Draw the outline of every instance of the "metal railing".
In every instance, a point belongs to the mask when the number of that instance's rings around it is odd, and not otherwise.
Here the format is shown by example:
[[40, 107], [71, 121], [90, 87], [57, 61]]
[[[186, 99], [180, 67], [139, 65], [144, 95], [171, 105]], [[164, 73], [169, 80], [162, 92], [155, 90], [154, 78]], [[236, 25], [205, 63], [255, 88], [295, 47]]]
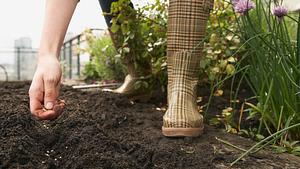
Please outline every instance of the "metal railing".
[[0, 65], [0, 66], [4, 73], [5, 79], [5, 81], [8, 81], [8, 74], [5, 67], [2, 65]]
[[[0, 49], [0, 81], [4, 81], [4, 80], [8, 81], [23, 80], [31, 80], [34, 74], [36, 67], [36, 61], [37, 53], [38, 49], [16, 47], [11, 49]], [[82, 47], [86, 42], [85, 37], [84, 39], [83, 34], [80, 34], [64, 42], [61, 51], [61, 59], [63, 70], [63, 74], [64, 78], [69, 79], [76, 79], [80, 78], [82, 70], [84, 66], [84, 62], [81, 61], [82, 54], [77, 51], [78, 47]], [[104, 29], [90, 29], [93, 31], [98, 31], [103, 33], [107, 31]]]
[[[61, 60], [64, 64], [63, 75], [64, 73], [64, 78], [72, 79], [76, 78], [80, 78], [82, 67], [83, 66], [81, 63], [81, 54], [77, 51], [76, 50], [86, 41], [83, 36], [83, 34], [80, 34], [64, 42], [61, 52]], [[91, 29], [91, 31], [100, 31], [104, 32], [107, 30], [105, 29]]]
[[35, 61], [36, 57], [37, 49], [15, 47], [17, 48], [11, 49], [0, 49], [0, 81], [7, 80], [5, 81], [11, 80], [9, 81], [20, 80], [28, 80], [32, 79], [36, 65], [35, 67]]

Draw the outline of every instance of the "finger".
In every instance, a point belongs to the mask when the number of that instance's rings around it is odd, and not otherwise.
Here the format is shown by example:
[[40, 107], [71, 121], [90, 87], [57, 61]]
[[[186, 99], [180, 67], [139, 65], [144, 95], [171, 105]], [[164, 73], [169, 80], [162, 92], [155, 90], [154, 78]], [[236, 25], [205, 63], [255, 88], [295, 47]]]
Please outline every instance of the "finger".
[[66, 104], [64, 100], [59, 100], [58, 104], [59, 104], [61, 108], [63, 108], [67, 105]]
[[43, 109], [43, 106], [40, 101], [35, 98], [30, 98], [30, 109], [31, 113], [35, 116], [38, 116], [38, 112]]
[[59, 115], [59, 113], [57, 113], [53, 110], [46, 110], [46, 112], [41, 103], [41, 102], [38, 101], [34, 99], [30, 99], [31, 112], [35, 117], [36, 118], [39, 120], [50, 120], [58, 117]]
[[64, 104], [57, 104], [56, 106], [55, 104], [53, 111], [55, 111], [59, 117], [62, 113], [64, 108]]
[[55, 105], [53, 109], [54, 111], [59, 113], [60, 114], [61, 114], [65, 106], [65, 101], [63, 100], [58, 100]]
[[59, 93], [59, 83], [52, 79], [53, 80], [46, 79], [44, 82], [45, 89], [44, 98], [44, 107], [48, 110], [49, 110], [53, 109], [56, 103], [57, 98]]
[[58, 99], [57, 103], [59, 104], [63, 103], [65, 106], [66, 104], [65, 100]]
[[[41, 120], [52, 120], [58, 117], [62, 112], [65, 104], [64, 102], [56, 103], [56, 104], [53, 109], [54, 110], [48, 110], [44, 109], [41, 103], [39, 102], [37, 102], [39, 106], [36, 106], [35, 110], [34, 107], [32, 113], [34, 115], [36, 119]], [[31, 105], [33, 105], [34, 106], [35, 104], [33, 99], [31, 99]]]
[[43, 110], [40, 110], [36, 111], [37, 115], [35, 117], [39, 120], [52, 120], [56, 118], [60, 115], [60, 113], [53, 110], [46, 110], [46, 111], [42, 109]]
[[38, 89], [36, 89], [32, 87], [32, 89], [31, 87], [29, 91], [30, 103], [30, 110], [32, 114], [36, 116], [38, 113], [36, 112], [43, 109], [43, 104], [42, 106], [43, 100], [43, 92]]

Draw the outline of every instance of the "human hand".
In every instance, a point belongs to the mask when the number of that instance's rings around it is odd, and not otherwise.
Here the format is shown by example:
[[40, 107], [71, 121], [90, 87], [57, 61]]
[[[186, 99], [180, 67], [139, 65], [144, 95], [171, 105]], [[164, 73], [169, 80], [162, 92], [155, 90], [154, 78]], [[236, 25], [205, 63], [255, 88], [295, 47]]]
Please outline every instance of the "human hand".
[[49, 120], [57, 118], [61, 114], [63, 109], [65, 105], [64, 101], [58, 99], [62, 72], [61, 69], [60, 64], [57, 58], [53, 56], [46, 56], [44, 57], [40, 57], [38, 62], [37, 69], [35, 73], [29, 90], [30, 104], [30, 108], [31, 112], [37, 119], [42, 120]]

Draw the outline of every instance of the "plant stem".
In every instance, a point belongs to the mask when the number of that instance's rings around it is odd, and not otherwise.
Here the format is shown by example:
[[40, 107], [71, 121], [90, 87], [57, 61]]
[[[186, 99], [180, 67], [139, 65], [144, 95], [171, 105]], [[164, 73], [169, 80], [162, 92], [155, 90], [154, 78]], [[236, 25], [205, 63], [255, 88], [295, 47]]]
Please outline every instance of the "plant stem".
[[[297, 50], [297, 57], [296, 55], [297, 59], [297, 66], [299, 66], [300, 62], [300, 23], [299, 25], [300, 21], [300, 14], [299, 12], [298, 20], [298, 24], [297, 39], [297, 47], [296, 52]], [[295, 81], [299, 84], [298, 85], [300, 84], [299, 82], [299, 78], [297, 75], [297, 81]]]
[[241, 151], [246, 152], [247, 150], [240, 147], [234, 145], [230, 143], [229, 142], [216, 137], [216, 140], [220, 141], [220, 142], [232, 147], [236, 149]]
[[[287, 127], [281, 130], [276, 132], [269, 136], [257, 143], [253, 146], [240, 156], [234, 161], [231, 163], [231, 167], [232, 166], [244, 157], [250, 153], [256, 148], [271, 138], [272, 138], [277, 135], [282, 133], [292, 128], [294, 128], [300, 126], [300, 123], [297, 123], [297, 124]], [[260, 149], [262, 148], [261, 146]]]

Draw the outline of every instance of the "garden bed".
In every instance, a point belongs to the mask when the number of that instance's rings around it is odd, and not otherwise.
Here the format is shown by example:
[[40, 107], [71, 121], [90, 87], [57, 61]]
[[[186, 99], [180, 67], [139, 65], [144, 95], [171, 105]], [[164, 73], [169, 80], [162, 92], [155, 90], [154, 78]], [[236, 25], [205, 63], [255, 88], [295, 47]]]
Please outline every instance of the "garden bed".
[[[204, 134], [197, 138], [182, 138], [172, 139], [164, 137], [161, 133], [162, 117], [164, 112], [157, 108], [159, 102], [135, 103], [120, 95], [95, 91], [86, 91], [76, 90], [66, 86], [62, 88], [62, 98], [66, 100], [67, 107], [61, 117], [52, 121], [35, 121], [29, 113], [27, 93], [30, 83], [26, 82], [11, 82], [9, 83], [0, 83], [0, 168], [19, 168], [58, 169], [69, 168], [74, 169], [85, 168], [178, 168], [193, 168], [198, 169], [227, 168], [234, 159], [238, 157], [241, 152], [218, 141], [216, 137], [247, 149], [254, 143], [250, 140], [234, 135], [228, 134], [219, 129], [210, 126], [206, 126]], [[265, 150], [247, 157], [231, 168], [300, 168], [300, 161], [298, 157], [286, 154], [274, 154], [269, 150]], [[220, 105], [224, 105], [221, 99], [213, 102], [211, 111], [215, 111]]]

